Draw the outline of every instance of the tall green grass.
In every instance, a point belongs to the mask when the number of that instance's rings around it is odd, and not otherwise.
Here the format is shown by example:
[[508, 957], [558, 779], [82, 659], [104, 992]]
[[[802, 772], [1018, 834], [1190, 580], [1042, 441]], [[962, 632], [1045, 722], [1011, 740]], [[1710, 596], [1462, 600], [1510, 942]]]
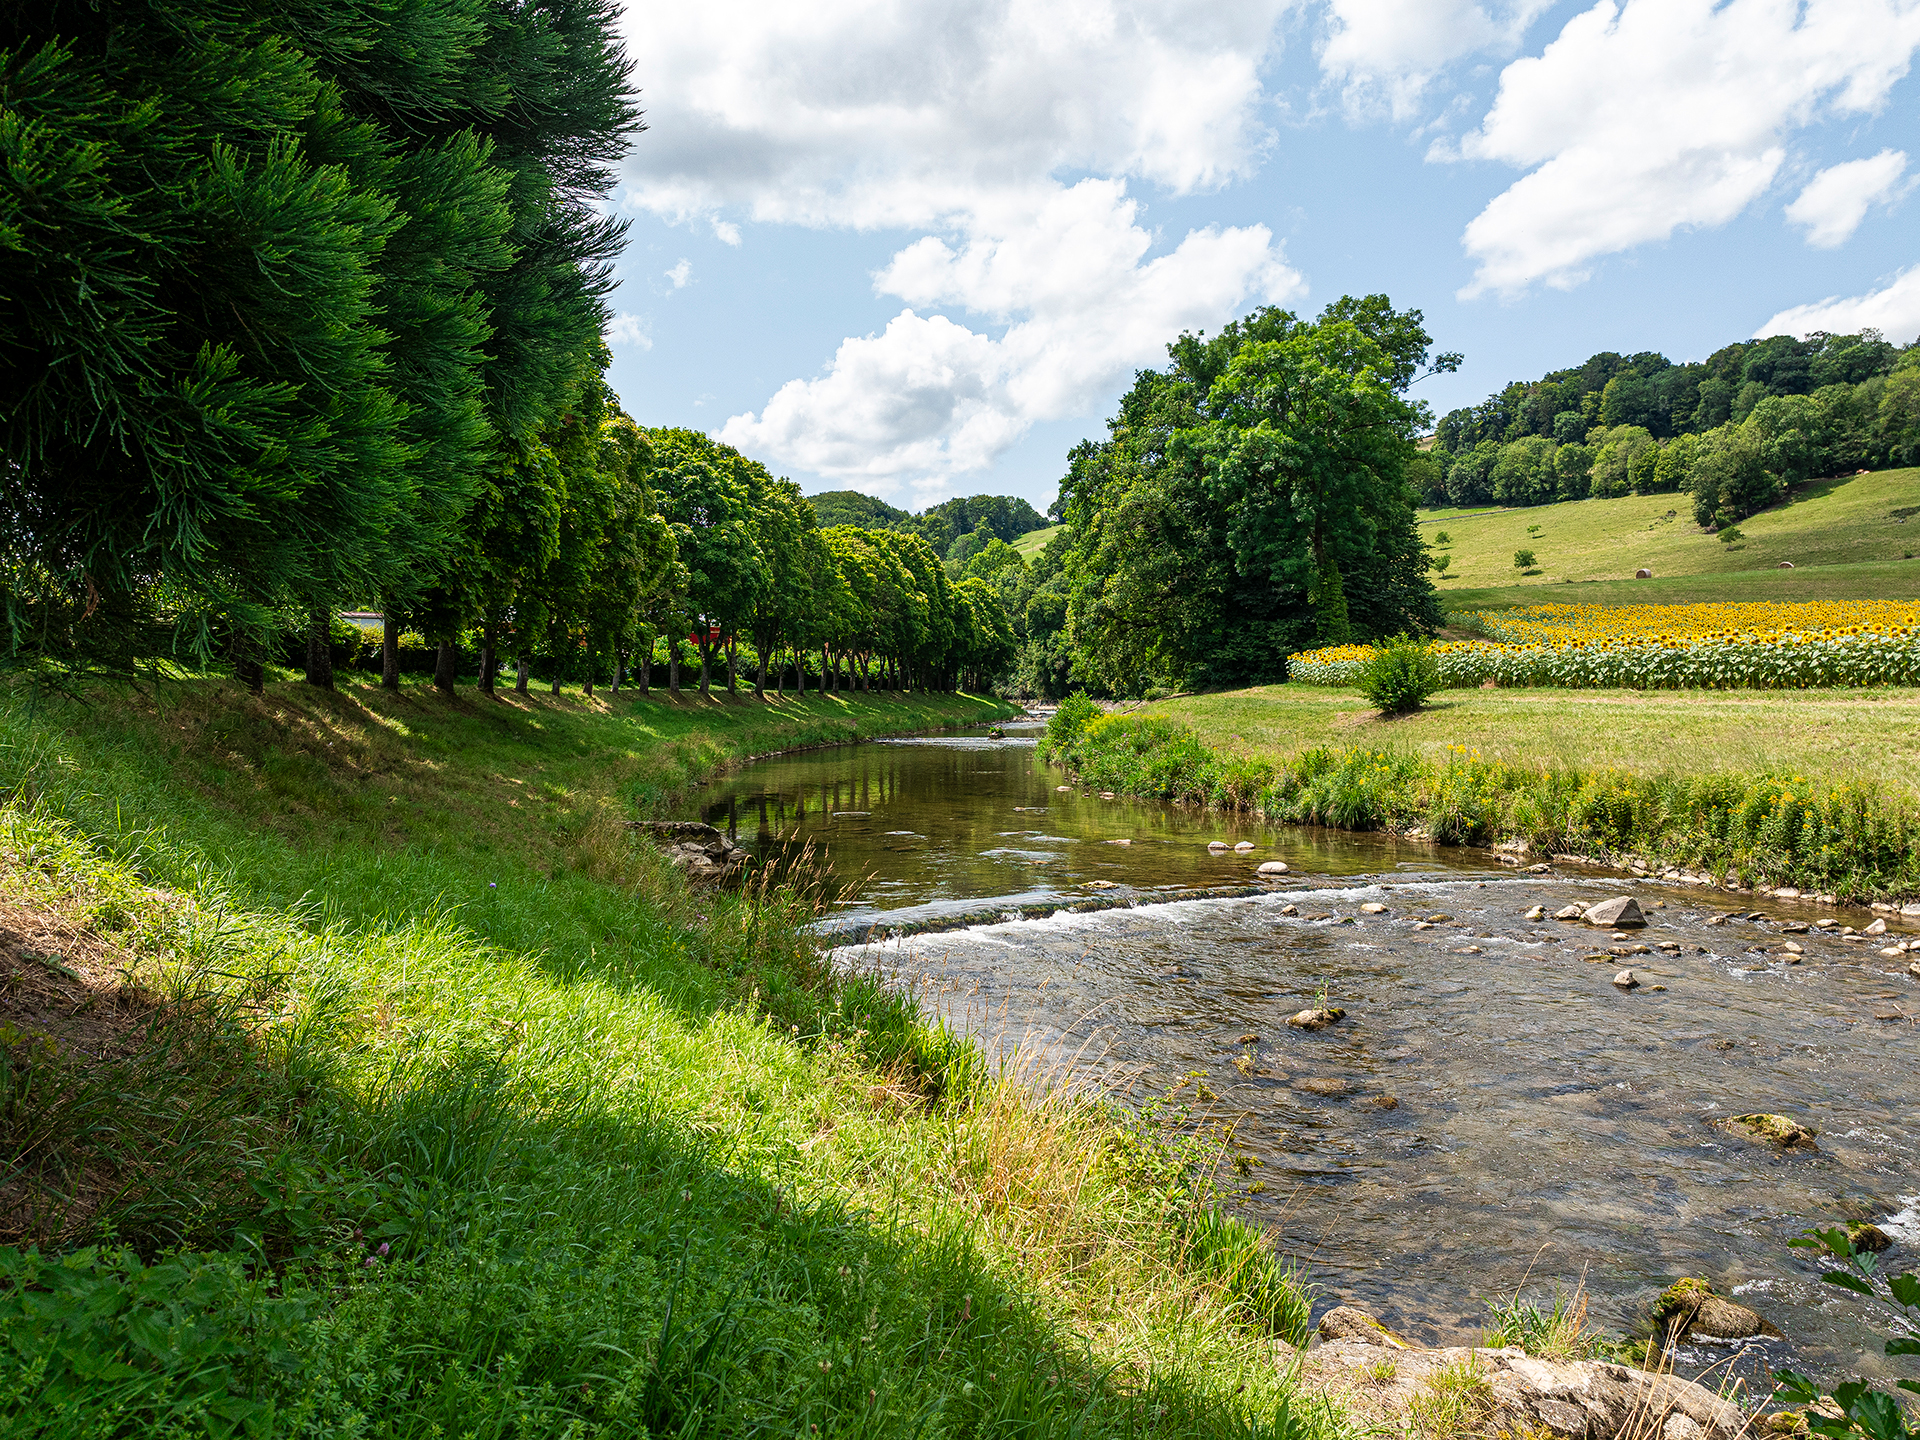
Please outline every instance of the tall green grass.
[[1792, 774], [1642, 774], [1611, 768], [1592, 770], [1491, 761], [1457, 746], [1442, 763], [1390, 748], [1315, 746], [1276, 762], [1220, 754], [1184, 725], [1162, 717], [1099, 716], [1088, 701], [1083, 707], [1063, 706], [1050, 723], [1045, 752], [1090, 787], [1251, 811], [1277, 822], [1429, 834], [1443, 843], [1479, 846], [1518, 839], [1542, 850], [1702, 867], [1753, 884], [1790, 884], [1854, 899], [1920, 896], [1920, 813], [1908, 802], [1861, 785]]
[[[450, 798], [436, 803], [431, 776], [405, 793], [413, 839], [383, 829], [391, 774], [356, 795], [356, 761], [326, 770], [288, 710], [184, 694], [160, 712], [44, 704], [0, 717], [0, 903], [50, 916], [111, 946], [164, 1024], [130, 1032], [115, 1059], [8, 1050], [43, 1073], [6, 1121], [6, 1189], [17, 1245], [0, 1249], [0, 1413], [7, 1435], [384, 1435], [1315, 1436], [1336, 1420], [1292, 1392], [1274, 1342], [1305, 1338], [1302, 1289], [1251, 1229], [1214, 1211], [1201, 1150], [1081, 1096], [987, 1073], [974, 1050], [872, 976], [833, 975], [797, 928], [811, 910], [775, 886], [695, 895], [617, 821], [648, 777], [584, 753], [550, 813], [479, 833], [594, 720], [553, 714], [459, 750], [447, 737], [493, 721], [421, 710], [393, 742], [390, 716], [323, 712], [334, 749], [392, 765], [432, 754]], [[198, 739], [233, 704], [218, 743]]]

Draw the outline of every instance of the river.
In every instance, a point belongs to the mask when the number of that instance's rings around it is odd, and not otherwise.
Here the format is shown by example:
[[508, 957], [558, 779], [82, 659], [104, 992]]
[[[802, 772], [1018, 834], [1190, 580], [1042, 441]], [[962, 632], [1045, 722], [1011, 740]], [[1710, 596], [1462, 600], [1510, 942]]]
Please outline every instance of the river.
[[[766, 858], [809, 842], [826, 855], [842, 891], [823, 927], [842, 936], [921, 930], [837, 950], [845, 964], [880, 965], [916, 985], [927, 1003], [995, 1046], [1138, 1103], [1173, 1092], [1200, 1123], [1233, 1127], [1221, 1187], [1317, 1284], [1315, 1311], [1350, 1302], [1429, 1343], [1477, 1342], [1493, 1298], [1584, 1290], [1592, 1325], [1625, 1333], [1673, 1278], [1699, 1273], [1780, 1328], [1786, 1339], [1753, 1344], [1729, 1363], [1757, 1381], [1767, 1365], [1885, 1374], [1886, 1310], [1820, 1281], [1815, 1258], [1786, 1244], [1808, 1225], [1870, 1219], [1897, 1241], [1884, 1265], [1920, 1267], [1920, 986], [1873, 944], [1797, 928], [1830, 916], [1864, 928], [1865, 913], [1727, 895], [1577, 868], [1519, 875], [1489, 854], [1379, 837], [1285, 827], [1071, 789], [1037, 758], [1032, 727], [1009, 726], [1003, 740], [980, 733], [877, 742], [770, 758], [724, 779], [703, 796], [703, 813]], [[1649, 923], [1626, 938], [1650, 952], [1619, 958], [1607, 933], [1525, 915], [1620, 894], [1637, 896]], [[1749, 1111], [1782, 1111], [1818, 1131], [1818, 1152], [1778, 1152], [1716, 1124]], [[1320, 1002], [1345, 1008], [1346, 1019], [1316, 1034], [1287, 1027], [1285, 1016]], [[1257, 864], [1277, 858], [1291, 871], [1251, 894]], [[1694, 1370], [1726, 1358], [1704, 1347], [1681, 1357]], [[1628, 964], [1642, 984], [1624, 992], [1612, 980]], [[1209, 852], [1213, 839], [1254, 848]]]

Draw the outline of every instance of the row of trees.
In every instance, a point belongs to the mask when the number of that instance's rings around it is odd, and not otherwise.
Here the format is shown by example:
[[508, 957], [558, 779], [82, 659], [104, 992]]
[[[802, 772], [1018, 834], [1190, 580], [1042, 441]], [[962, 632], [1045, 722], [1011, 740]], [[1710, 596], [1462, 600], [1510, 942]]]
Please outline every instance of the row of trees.
[[[529, 566], [559, 577], [580, 517], [554, 504], [602, 438], [587, 418], [601, 399], [596, 356], [621, 229], [596, 204], [640, 122], [611, 0], [317, 0], [299, 5], [108, 0], [0, 10], [0, 233], [8, 282], [0, 291], [0, 540], [6, 654], [16, 663], [117, 664], [152, 650], [226, 655], [255, 680], [288, 613], [308, 617], [317, 638], [339, 604], [372, 600], [450, 623], [465, 609], [488, 615]], [[619, 486], [575, 505], [632, 504]]]
[[952, 498], [915, 515], [858, 491], [831, 491], [809, 497], [822, 526], [853, 525], [870, 529], [892, 530], [921, 535], [941, 556], [962, 565], [996, 539], [1007, 544], [1034, 530], [1046, 528], [1051, 522], [1020, 497], [982, 495]]
[[1579, 367], [1551, 372], [1539, 380], [1512, 382], [1477, 406], [1450, 411], [1436, 426], [1437, 448], [1455, 457], [1490, 442], [1498, 446], [1533, 436], [1564, 443], [1587, 441], [1593, 429], [1635, 426], [1660, 439], [1713, 430], [1724, 424], [1742, 422], [1767, 397], [1809, 395], [1832, 385], [1854, 385], [1893, 373], [1913, 347], [1900, 348], [1872, 329], [1853, 335], [1815, 334], [1805, 339], [1784, 335], [1724, 346], [1704, 362], [1677, 365], [1654, 351], [1625, 356], [1612, 352], [1597, 353]]
[[1538, 505], [1559, 500], [1683, 491], [1693, 495], [1699, 523], [1742, 518], [1776, 501], [1786, 489], [1811, 477], [1893, 466], [1920, 464], [1920, 344], [1900, 353], [1895, 370], [1851, 384], [1834, 383], [1805, 394], [1763, 395], [1740, 420], [1662, 438], [1645, 426], [1623, 423], [1593, 427], [1579, 439], [1561, 442], [1533, 434], [1501, 443], [1486, 439], [1457, 456], [1437, 445], [1413, 467], [1425, 503]]

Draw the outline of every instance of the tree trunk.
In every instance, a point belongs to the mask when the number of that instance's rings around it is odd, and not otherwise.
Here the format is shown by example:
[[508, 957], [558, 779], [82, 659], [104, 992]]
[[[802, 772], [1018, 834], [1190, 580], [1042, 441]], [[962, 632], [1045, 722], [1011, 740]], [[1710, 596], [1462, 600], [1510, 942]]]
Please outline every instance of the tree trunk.
[[730, 635], [726, 642], [727, 689], [730, 696], [737, 696], [736, 640]]
[[681, 652], [680, 641], [676, 637], [668, 641], [668, 656], [669, 690], [671, 695], [677, 699], [681, 693], [679, 678]]
[[610, 694], [617, 697], [619, 693], [627, 658], [629, 652], [616, 646], [614, 653], [615, 663]]
[[699, 645], [700, 663], [700, 695], [703, 700], [710, 699], [710, 678], [711, 642], [703, 640]]
[[529, 686], [529, 664], [524, 649], [516, 657], [516, 672], [515, 693], [521, 695], [527, 695]]
[[496, 652], [493, 627], [490, 623], [483, 627], [480, 654], [479, 688], [482, 694], [491, 699], [495, 693], [495, 684]]
[[444, 639], [437, 643], [436, 662], [433, 682], [435, 687], [450, 696], [455, 692], [456, 670], [455, 648], [452, 641]]
[[652, 658], [652, 643], [650, 639], [647, 645], [640, 651], [639, 664], [635, 671], [642, 700], [650, 697], [651, 666]]
[[583, 687], [584, 698], [592, 700], [594, 692], [593, 688], [598, 656], [590, 652], [588, 656]]
[[253, 695], [259, 696], [264, 694], [264, 664], [251, 654], [235, 659], [233, 668], [236, 680], [244, 684]]
[[765, 683], [767, 671], [766, 648], [756, 641], [756, 665], [754, 691], [756, 699], [765, 700]]
[[323, 610], [315, 610], [310, 619], [307, 643], [305, 675], [306, 683], [317, 688], [332, 690], [334, 686], [330, 633], [330, 614]]
[[820, 649], [821, 670], [818, 693], [823, 696], [828, 693], [829, 676], [828, 655], [828, 646], [823, 643]]
[[400, 631], [398, 619], [387, 606], [383, 619], [382, 654], [382, 688], [396, 692], [400, 689], [398, 643]]

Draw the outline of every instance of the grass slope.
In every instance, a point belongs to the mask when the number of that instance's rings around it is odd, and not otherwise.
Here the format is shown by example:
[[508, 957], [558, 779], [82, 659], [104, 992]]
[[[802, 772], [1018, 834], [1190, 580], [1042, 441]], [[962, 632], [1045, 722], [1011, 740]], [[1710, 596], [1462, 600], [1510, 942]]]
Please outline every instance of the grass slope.
[[973, 1054], [868, 978], [830, 976], [794, 927], [811, 912], [777, 891], [693, 894], [618, 822], [720, 764], [764, 748], [987, 717], [1003, 707], [964, 697], [825, 697], [778, 706], [539, 697], [495, 702], [352, 686], [333, 696], [284, 683], [257, 701], [231, 686], [198, 681], [71, 702], [20, 700], [0, 714], [0, 963], [10, 1089], [0, 1213], [11, 1241], [40, 1240], [50, 1256], [0, 1247], [0, 1410], [7, 1435], [247, 1433], [282, 1435], [1314, 1435], [1333, 1419], [1292, 1399], [1271, 1336], [1300, 1333], [1303, 1302], [1250, 1232], [1200, 1204], [1187, 1153], [1092, 1106], [983, 1075]]
[[1063, 527], [1059, 526], [1051, 526], [1046, 528], [1029, 532], [1017, 538], [1012, 547], [1030, 562]]
[[1904, 689], [1841, 691], [1679, 691], [1506, 689], [1442, 691], [1417, 713], [1384, 718], [1356, 690], [1293, 684], [1176, 698], [1145, 709], [1190, 726], [1221, 754], [1280, 760], [1315, 746], [1386, 746], [1443, 762], [1457, 745], [1494, 760], [1520, 765], [1625, 770], [1641, 774], [1786, 771], [1864, 783], [1884, 791], [1920, 798], [1920, 692]]
[[[1534, 587], [1560, 587], [1539, 600], [1572, 598], [1562, 582], [1630, 580], [1638, 568], [1650, 568], [1656, 577], [1720, 577], [1727, 588], [1702, 587], [1688, 598], [1741, 599], [1760, 576], [1788, 560], [1797, 568], [1874, 565], [1849, 577], [1862, 588], [1849, 593], [1884, 597], [1890, 580], [1900, 597], [1920, 595], [1920, 560], [1894, 573], [1880, 567], [1905, 565], [1904, 557], [1920, 554], [1920, 512], [1899, 520], [1891, 512], [1920, 504], [1920, 470], [1904, 469], [1809, 483], [1782, 505], [1740, 523], [1745, 539], [1729, 546], [1702, 532], [1692, 522], [1689, 497], [1677, 494], [1595, 499], [1487, 512], [1421, 511], [1421, 533], [1429, 544], [1454, 558], [1439, 587], [1451, 608], [1463, 608], [1457, 590], [1513, 589], [1523, 582], [1512, 560], [1517, 549], [1534, 550], [1540, 574], [1524, 577]], [[1439, 547], [1433, 537], [1444, 530], [1452, 544]], [[1812, 577], [1791, 576], [1787, 588]]]

